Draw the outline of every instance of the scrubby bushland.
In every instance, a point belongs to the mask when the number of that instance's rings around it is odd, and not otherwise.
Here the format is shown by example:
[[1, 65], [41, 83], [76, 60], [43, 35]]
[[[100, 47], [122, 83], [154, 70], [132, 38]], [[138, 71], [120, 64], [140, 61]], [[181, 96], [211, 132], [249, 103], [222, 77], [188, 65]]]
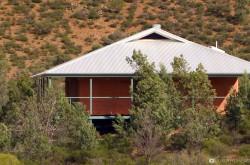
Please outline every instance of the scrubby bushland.
[[52, 89], [47, 89], [43, 95], [39, 96], [37, 92], [33, 81], [27, 73], [20, 73], [18, 79], [10, 80], [9, 83], [9, 89], [8, 93], [9, 99], [7, 103], [3, 106], [1, 118], [0, 149], [2, 151], [14, 153], [20, 158], [26, 160], [30, 160], [40, 162], [44, 162], [48, 161], [53, 153], [56, 146], [61, 147], [67, 147], [69, 151], [82, 150], [88, 151], [95, 148], [98, 144], [98, 134], [93, 126], [89, 121], [88, 116], [83, 106], [78, 104], [70, 105], [68, 101], [64, 96], [60, 90]]

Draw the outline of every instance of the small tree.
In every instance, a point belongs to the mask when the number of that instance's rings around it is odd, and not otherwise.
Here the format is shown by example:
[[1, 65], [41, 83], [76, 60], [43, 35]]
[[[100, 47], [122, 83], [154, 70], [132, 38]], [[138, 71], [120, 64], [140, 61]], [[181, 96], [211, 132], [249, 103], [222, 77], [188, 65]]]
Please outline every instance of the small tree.
[[11, 134], [8, 128], [4, 123], [0, 123], [0, 151], [3, 152], [7, 150], [7, 152], [10, 147], [11, 135]]
[[135, 73], [136, 86], [133, 92], [134, 100], [134, 105], [131, 110], [131, 119], [132, 135], [133, 143], [136, 148], [145, 158], [147, 164], [161, 151], [163, 147], [163, 143], [162, 139], [163, 135], [169, 133], [172, 127], [171, 123], [172, 119], [172, 114], [171, 109], [166, 106], [167, 101], [168, 97], [165, 91], [166, 86], [164, 82], [156, 71], [154, 63], [150, 64], [147, 60], [146, 56], [143, 55], [139, 52], [134, 51], [133, 55], [131, 59], [127, 58], [128, 63], [136, 70]]
[[28, 73], [29, 72], [24, 71], [19, 73], [18, 73], [17, 77], [10, 80], [9, 79], [8, 88], [8, 97], [9, 97], [8, 101], [5, 105], [2, 110], [2, 116], [0, 116], [0, 119], [9, 124], [15, 122], [17, 122], [16, 121], [20, 114], [19, 111], [20, 113], [19, 105], [28, 98], [33, 96], [35, 91], [34, 90], [34, 83], [32, 79], [30, 77]]
[[237, 126], [241, 120], [241, 104], [240, 99], [237, 92], [234, 90], [233, 90], [229, 97], [228, 96], [226, 107], [225, 106], [226, 112], [226, 116], [225, 114], [227, 124], [229, 125], [229, 129], [235, 129], [236, 131], [237, 127]]
[[239, 79], [239, 96], [241, 100], [242, 104], [242, 109], [248, 109], [249, 111], [250, 107], [250, 79], [247, 73], [245, 72], [243, 76]]
[[150, 64], [147, 60], [146, 56], [142, 55], [141, 52], [138, 52], [134, 51], [132, 58], [132, 59], [127, 58], [128, 63], [136, 70], [135, 74], [136, 86], [133, 92], [134, 100], [134, 105], [132, 109], [134, 111], [140, 110], [144, 110], [146, 109], [150, 111], [154, 117], [154, 122], [162, 126], [165, 130], [167, 132], [170, 130], [171, 126], [172, 116], [172, 112], [170, 108], [166, 105], [167, 101], [169, 98], [165, 91], [166, 86], [164, 82], [156, 71], [154, 63]]
[[154, 117], [150, 111], [146, 109], [142, 110], [139, 110], [134, 113], [135, 120], [133, 122], [133, 135], [132, 133], [133, 143], [138, 153], [144, 156], [146, 164], [150, 164], [151, 160], [162, 151], [164, 147], [162, 139], [163, 137], [162, 127], [159, 125], [154, 123]]
[[249, 134], [250, 126], [250, 80], [249, 75], [245, 72], [243, 76], [240, 78], [239, 83], [239, 96], [241, 103], [241, 111], [242, 115], [241, 116], [241, 120], [239, 128], [239, 131], [244, 134]]
[[173, 62], [171, 63], [172, 65], [173, 71], [172, 76], [176, 83], [175, 84], [176, 90], [178, 91], [182, 98], [182, 109], [186, 109], [190, 108], [195, 109], [195, 108], [198, 104], [205, 107], [212, 107], [213, 100], [215, 96], [215, 91], [216, 90], [212, 89], [212, 86], [208, 77], [205, 73], [206, 72], [203, 67], [200, 63], [195, 71], [191, 71], [187, 63], [183, 57], [183, 56], [180, 57], [175, 57]]
[[175, 57], [172, 65], [173, 70], [172, 75], [174, 82], [176, 92], [180, 101], [179, 104], [180, 109], [176, 110], [174, 115], [180, 119], [176, 121], [177, 128], [183, 131], [187, 140], [187, 147], [192, 148], [200, 149], [203, 140], [215, 134], [219, 131], [219, 128], [217, 116], [215, 109], [212, 103], [215, 96], [215, 91], [212, 87], [210, 81], [205, 73], [204, 67], [200, 64], [195, 71], [191, 71], [185, 59], [181, 56], [182, 57]]

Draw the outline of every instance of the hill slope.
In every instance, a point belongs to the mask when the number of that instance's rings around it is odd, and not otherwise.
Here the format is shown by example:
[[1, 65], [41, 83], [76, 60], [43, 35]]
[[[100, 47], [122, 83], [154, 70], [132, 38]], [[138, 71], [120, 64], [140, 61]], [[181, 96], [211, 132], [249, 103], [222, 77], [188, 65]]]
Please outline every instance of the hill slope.
[[149, 28], [155, 23], [161, 24], [163, 29], [187, 39], [208, 46], [214, 45], [217, 40], [220, 48], [224, 49], [227, 53], [241, 57], [250, 60], [250, 16], [249, 12], [250, 6], [249, 0], [189, 0], [191, 1], [182, 0], [81, 0], [0, 0], [0, 49], [7, 57], [11, 64], [10, 76], [14, 74], [18, 71], [26, 68], [34, 74], [93, 50], [111, 43], [124, 37], [130, 35], [143, 29]]

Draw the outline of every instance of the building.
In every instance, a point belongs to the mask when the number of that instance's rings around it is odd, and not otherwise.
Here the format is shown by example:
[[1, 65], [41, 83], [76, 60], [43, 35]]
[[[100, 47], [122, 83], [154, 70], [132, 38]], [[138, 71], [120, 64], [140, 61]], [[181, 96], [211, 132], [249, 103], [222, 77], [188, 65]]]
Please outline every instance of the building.
[[217, 95], [213, 104], [218, 107], [218, 111], [223, 111], [226, 101], [228, 95], [231, 87], [238, 89], [238, 77], [245, 72], [250, 73], [250, 62], [237, 58], [226, 53], [222, 50], [215, 47], [207, 47], [187, 40], [162, 30], [160, 26], [156, 24], [151, 28], [121, 40], [110, 45], [86, 54], [82, 56], [43, 72], [34, 76], [38, 79], [40, 84], [42, 84], [51, 77], [65, 77], [66, 95], [72, 102], [80, 102], [84, 104], [89, 112], [91, 119], [102, 119], [111, 118], [118, 114], [129, 116], [129, 111], [133, 97], [130, 93], [130, 85], [132, 90], [135, 83], [133, 81], [134, 71], [125, 59], [132, 56], [134, 50], [140, 51], [147, 56], [150, 62], [155, 62], [157, 69], [161, 64], [165, 65], [168, 71], [172, 72], [171, 63], [175, 56], [183, 55], [191, 69], [195, 69], [201, 62], [207, 72], [212, 85], [216, 90]]

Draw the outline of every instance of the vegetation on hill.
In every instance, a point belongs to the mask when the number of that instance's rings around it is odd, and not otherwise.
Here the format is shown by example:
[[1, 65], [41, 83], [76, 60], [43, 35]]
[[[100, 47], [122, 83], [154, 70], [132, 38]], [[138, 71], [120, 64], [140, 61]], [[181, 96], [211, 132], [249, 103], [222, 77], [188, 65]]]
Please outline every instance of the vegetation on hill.
[[249, 11], [250, 5], [248, 0], [193, 0], [189, 1], [183, 0], [141, 0], [137, 1], [133, 0], [102, 0], [98, 1], [94, 0], [25, 0], [21, 1], [17, 0], [0, 0], [0, 48], [3, 53], [7, 55], [11, 67], [10, 74], [15, 74], [17, 70], [22, 70], [26, 68], [33, 74], [34, 74], [66, 61], [89, 51], [94, 50], [111, 43], [121, 38], [150, 27], [156, 23], [161, 24], [163, 29], [192, 41], [209, 46], [215, 45], [215, 41], [218, 41], [220, 48], [233, 55], [249, 60], [250, 58], [250, 49], [249, 45], [250, 41], [250, 16]]

